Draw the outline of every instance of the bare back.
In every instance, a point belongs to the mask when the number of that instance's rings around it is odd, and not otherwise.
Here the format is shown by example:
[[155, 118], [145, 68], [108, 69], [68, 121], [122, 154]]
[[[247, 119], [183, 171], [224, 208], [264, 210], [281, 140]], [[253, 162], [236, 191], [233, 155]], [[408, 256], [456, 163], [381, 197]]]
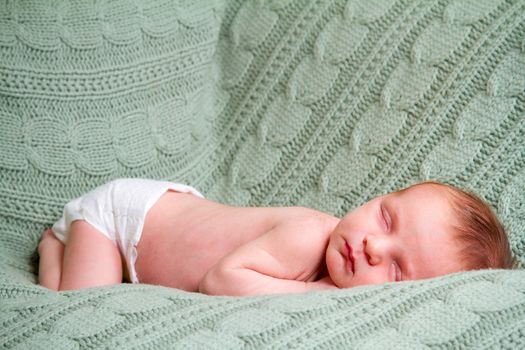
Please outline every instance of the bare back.
[[[150, 210], [147, 215], [141, 239], [137, 247], [138, 258], [135, 264], [139, 279], [143, 283], [163, 285], [188, 291], [198, 291], [199, 283], [208, 270], [226, 255], [242, 245], [257, 238], [272, 229], [275, 225], [284, 220], [298, 220], [312, 214], [313, 210], [299, 207], [274, 208], [270, 207], [243, 208], [230, 206], [197, 197], [190, 194], [167, 191]], [[324, 256], [324, 247], [319, 246], [319, 254]]]

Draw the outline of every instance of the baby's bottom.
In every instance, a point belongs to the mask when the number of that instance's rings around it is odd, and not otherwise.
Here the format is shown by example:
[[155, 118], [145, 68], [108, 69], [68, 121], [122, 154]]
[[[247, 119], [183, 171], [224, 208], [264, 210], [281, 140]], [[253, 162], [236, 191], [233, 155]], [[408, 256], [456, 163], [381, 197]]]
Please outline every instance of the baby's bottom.
[[118, 246], [85, 221], [76, 219], [70, 226], [68, 241], [66, 245], [56, 238], [50, 230], [45, 231], [38, 248], [40, 256], [39, 277], [39, 283], [47, 288], [60, 291], [117, 284], [122, 282], [123, 274], [123, 261]]
[[[117, 179], [98, 187], [65, 205], [63, 216], [52, 226], [52, 232], [59, 241], [65, 243], [65, 247], [58, 246], [56, 241], [46, 238], [39, 249], [42, 253], [40, 262], [46, 264], [42, 269], [43, 284], [50, 280], [48, 284], [57, 290], [83, 288], [118, 283], [122, 282], [122, 274], [129, 271], [129, 279], [133, 283], [140, 283], [134, 267], [137, 256], [136, 246], [140, 240], [147, 212], [164, 193], [170, 190], [178, 192], [189, 193], [202, 197], [200, 193], [193, 188], [182, 184], [163, 181], [129, 178], [131, 179]], [[63, 250], [62, 269], [56, 261], [60, 259], [61, 250]], [[48, 271], [59, 271], [52, 274]]]

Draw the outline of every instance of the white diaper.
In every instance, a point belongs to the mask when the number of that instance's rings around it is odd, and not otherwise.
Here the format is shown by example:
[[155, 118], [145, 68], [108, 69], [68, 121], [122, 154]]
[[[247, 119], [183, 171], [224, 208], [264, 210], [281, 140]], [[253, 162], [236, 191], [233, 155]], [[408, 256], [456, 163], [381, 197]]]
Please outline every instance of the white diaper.
[[164, 193], [169, 190], [186, 193], [191, 193], [202, 198], [202, 194], [190, 186], [163, 181], [130, 178], [114, 180], [95, 189], [65, 205], [63, 216], [53, 225], [52, 230], [57, 238], [66, 244], [70, 225], [74, 220], [84, 220], [93, 226], [117, 245], [126, 262], [131, 283], [139, 283], [135, 267], [137, 256], [136, 246], [140, 240], [146, 215], [149, 210]]

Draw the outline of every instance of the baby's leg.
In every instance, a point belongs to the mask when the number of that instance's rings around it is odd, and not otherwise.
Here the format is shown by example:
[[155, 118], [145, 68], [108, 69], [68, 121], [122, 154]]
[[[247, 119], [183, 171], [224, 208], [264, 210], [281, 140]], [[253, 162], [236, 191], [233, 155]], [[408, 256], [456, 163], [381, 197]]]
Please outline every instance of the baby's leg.
[[60, 282], [64, 251], [64, 244], [54, 236], [50, 228], [43, 233], [42, 238], [38, 246], [38, 252], [40, 256], [39, 269], [39, 284], [49, 289], [58, 290]]
[[67, 243], [65, 247], [62, 272], [59, 290], [69, 290], [108, 285], [122, 283], [122, 262], [119, 250], [114, 243], [85, 221], [77, 220], [71, 224]]

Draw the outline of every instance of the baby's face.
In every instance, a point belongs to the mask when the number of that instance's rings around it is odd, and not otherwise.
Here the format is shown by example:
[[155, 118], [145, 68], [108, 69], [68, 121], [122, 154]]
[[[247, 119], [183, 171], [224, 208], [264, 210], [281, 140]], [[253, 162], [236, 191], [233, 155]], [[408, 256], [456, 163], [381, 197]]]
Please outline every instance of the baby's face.
[[392, 193], [376, 198], [347, 214], [336, 227], [331, 235], [326, 253], [326, 263], [331, 278], [338, 287], [343, 288], [369, 284], [429, 278], [461, 270], [456, 247], [452, 239], [452, 225], [454, 221], [454, 215], [445, 190], [433, 185], [426, 184], [413, 187], [405, 191]]

